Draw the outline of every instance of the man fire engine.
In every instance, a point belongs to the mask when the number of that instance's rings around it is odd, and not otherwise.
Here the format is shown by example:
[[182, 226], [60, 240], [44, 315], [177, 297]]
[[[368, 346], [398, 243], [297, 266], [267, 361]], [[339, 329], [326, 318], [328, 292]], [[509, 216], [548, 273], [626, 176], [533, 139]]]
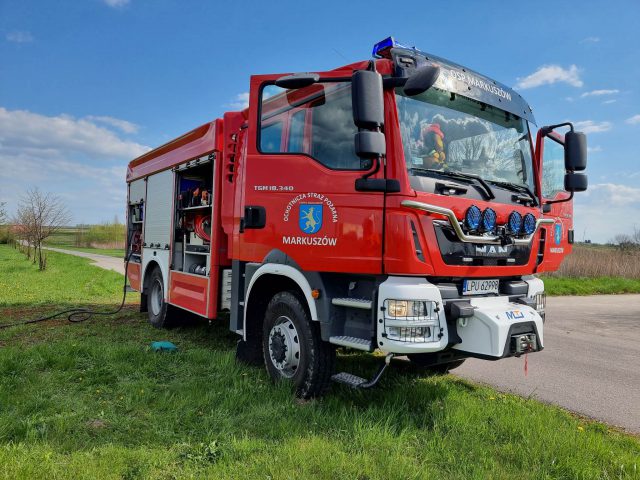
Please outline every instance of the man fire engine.
[[[272, 378], [289, 380], [301, 398], [322, 395], [333, 380], [358, 388], [373, 387], [394, 355], [405, 355], [416, 364], [445, 372], [471, 357], [493, 360], [542, 350], [545, 301], [544, 284], [535, 274], [557, 269], [573, 243], [572, 196], [586, 189], [586, 138], [569, 123], [539, 128], [534, 149], [530, 129], [535, 117], [519, 93], [478, 73], [413, 48], [402, 47], [390, 37], [374, 47], [373, 58], [325, 72], [251, 76], [249, 108], [229, 113], [133, 160], [128, 166], [128, 280], [141, 294], [141, 307], [155, 327], [166, 327], [178, 321], [184, 309], [208, 319], [229, 318], [230, 329], [241, 336], [236, 354], [240, 361], [264, 365]], [[370, 380], [334, 371], [336, 346], [386, 354], [380, 369]]]

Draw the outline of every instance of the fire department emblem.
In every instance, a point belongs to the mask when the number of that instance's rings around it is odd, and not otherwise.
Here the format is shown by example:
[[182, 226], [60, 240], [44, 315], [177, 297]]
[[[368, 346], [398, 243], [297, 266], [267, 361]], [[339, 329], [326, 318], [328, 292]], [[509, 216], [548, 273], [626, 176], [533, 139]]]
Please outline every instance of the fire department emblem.
[[315, 234], [321, 229], [323, 216], [323, 204], [305, 204], [301, 203], [299, 211], [299, 226], [302, 231], [307, 234]]
[[554, 240], [556, 245], [560, 245], [562, 240], [562, 226], [559, 222], [555, 224], [554, 236]]

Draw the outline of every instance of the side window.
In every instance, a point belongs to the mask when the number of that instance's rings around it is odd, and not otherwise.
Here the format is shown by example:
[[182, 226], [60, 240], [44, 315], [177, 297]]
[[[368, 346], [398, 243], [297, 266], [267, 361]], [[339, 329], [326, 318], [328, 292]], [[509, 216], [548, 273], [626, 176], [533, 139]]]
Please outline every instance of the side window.
[[[261, 123], [259, 145], [262, 153], [287, 153], [308, 154], [328, 168], [339, 170], [360, 170], [370, 168], [370, 162], [361, 159], [355, 154], [354, 137], [357, 129], [353, 122], [351, 99], [351, 82], [338, 82], [336, 83], [321, 83], [294, 90], [288, 90], [272, 85], [263, 86], [261, 97]], [[287, 118], [286, 114], [295, 108], [296, 112], [288, 116], [289, 120], [286, 149], [281, 143], [275, 151], [268, 148], [272, 145], [265, 137], [267, 128], [275, 118]], [[305, 151], [305, 145], [311, 150]]]
[[282, 121], [277, 121], [261, 127], [261, 150], [265, 153], [276, 153], [281, 151], [283, 125]]
[[291, 118], [289, 128], [289, 132], [287, 150], [289, 153], [296, 152], [304, 152], [304, 131], [306, 110], [301, 110], [292, 115]]
[[558, 193], [564, 191], [564, 177], [565, 173], [564, 154], [564, 146], [548, 137], [544, 137], [544, 144], [542, 174], [542, 193], [544, 198], [552, 199]]

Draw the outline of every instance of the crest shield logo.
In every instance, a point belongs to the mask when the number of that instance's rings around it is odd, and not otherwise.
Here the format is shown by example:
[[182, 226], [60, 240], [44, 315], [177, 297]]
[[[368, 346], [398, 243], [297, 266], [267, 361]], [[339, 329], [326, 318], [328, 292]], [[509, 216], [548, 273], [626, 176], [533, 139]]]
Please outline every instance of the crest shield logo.
[[323, 204], [302, 204], [301, 202], [299, 212], [299, 227], [305, 234], [314, 234], [321, 230], [323, 218]]
[[554, 240], [556, 245], [560, 245], [562, 240], [562, 225], [558, 223], [555, 224], [554, 236]]

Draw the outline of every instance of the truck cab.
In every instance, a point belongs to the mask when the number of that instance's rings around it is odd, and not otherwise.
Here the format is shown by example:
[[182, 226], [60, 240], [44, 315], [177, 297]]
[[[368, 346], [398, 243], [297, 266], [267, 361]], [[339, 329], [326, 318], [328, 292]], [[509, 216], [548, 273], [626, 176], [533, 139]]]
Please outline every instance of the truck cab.
[[[242, 336], [236, 354], [241, 361], [264, 364], [274, 379], [288, 379], [303, 398], [323, 394], [332, 379], [360, 389], [374, 385], [394, 355], [403, 355], [420, 365], [446, 371], [470, 357], [494, 360], [544, 349], [545, 291], [537, 273], [556, 269], [573, 244], [572, 194], [586, 189], [586, 139], [568, 123], [539, 129], [534, 143], [530, 127], [536, 123], [531, 108], [517, 92], [469, 69], [412, 48], [403, 47], [390, 38], [374, 46], [373, 58], [326, 72], [260, 75], [251, 77], [249, 109], [229, 113], [216, 122], [211, 170], [215, 203], [211, 218], [211, 266], [215, 265], [205, 316], [216, 319], [226, 298], [231, 330]], [[371, 380], [333, 371], [336, 347], [383, 352], [387, 359]], [[146, 296], [144, 280], [136, 279]], [[170, 304], [171, 292], [162, 299]]]

